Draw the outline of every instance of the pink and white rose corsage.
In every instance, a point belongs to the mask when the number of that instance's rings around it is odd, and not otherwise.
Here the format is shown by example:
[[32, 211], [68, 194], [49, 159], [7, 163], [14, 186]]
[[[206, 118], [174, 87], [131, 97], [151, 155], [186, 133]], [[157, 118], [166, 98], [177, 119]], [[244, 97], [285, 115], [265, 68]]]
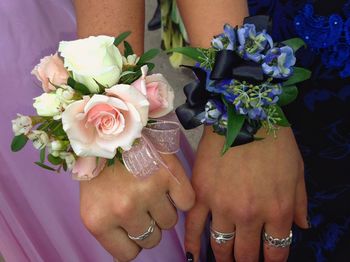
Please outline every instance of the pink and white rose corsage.
[[175, 122], [158, 119], [174, 111], [174, 91], [165, 78], [160, 74], [147, 75], [149, 69], [155, 66], [148, 61], [155, 57], [158, 53], [158, 49], [151, 49], [140, 57], [134, 54], [129, 44], [125, 44], [126, 48], [123, 56], [117, 46], [125, 40], [129, 33], [124, 33], [116, 38], [107, 36], [94, 36], [73, 41], [61, 41], [58, 50], [54, 55], [44, 57], [32, 72], [41, 83], [44, 92], [34, 99], [33, 105], [37, 112], [37, 116], [25, 116], [18, 114], [17, 118], [12, 121], [13, 129], [15, 136], [11, 145], [12, 151], [18, 151], [23, 148], [28, 140], [32, 141], [35, 148], [41, 151], [39, 161], [35, 162], [38, 166], [54, 171], [67, 170], [72, 172], [74, 178], [80, 180], [88, 180], [98, 175], [106, 165], [112, 165], [116, 159], [120, 161], [135, 175], [148, 175], [155, 170], [154, 163], [163, 164], [159, 153], [175, 153], [178, 147], [179, 125]]

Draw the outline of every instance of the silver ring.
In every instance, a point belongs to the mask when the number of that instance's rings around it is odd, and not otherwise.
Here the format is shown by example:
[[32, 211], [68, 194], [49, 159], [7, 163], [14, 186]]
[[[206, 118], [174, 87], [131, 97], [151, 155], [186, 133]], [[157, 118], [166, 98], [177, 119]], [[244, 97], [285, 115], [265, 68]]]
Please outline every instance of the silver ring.
[[152, 218], [150, 226], [148, 228], [145, 232], [138, 236], [131, 236], [128, 232], [128, 237], [132, 240], [136, 241], [140, 241], [144, 240], [150, 236], [154, 231], [155, 227], [155, 220], [153, 219]]
[[277, 248], [285, 248], [290, 246], [292, 242], [292, 239], [293, 235], [291, 230], [290, 233], [288, 237], [284, 238], [276, 238], [270, 235], [268, 235], [264, 230], [263, 236], [263, 240], [270, 246]]
[[231, 232], [227, 233], [221, 232], [214, 230], [210, 225], [210, 230], [211, 236], [216, 242], [218, 245], [223, 244], [235, 238], [235, 232]]

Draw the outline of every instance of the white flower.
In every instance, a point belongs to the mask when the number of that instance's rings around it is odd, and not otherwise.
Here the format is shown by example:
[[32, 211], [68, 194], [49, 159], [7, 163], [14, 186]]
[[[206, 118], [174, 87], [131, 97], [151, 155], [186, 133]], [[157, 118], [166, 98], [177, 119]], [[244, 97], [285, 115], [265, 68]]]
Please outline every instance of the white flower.
[[63, 110], [63, 106], [60, 100], [55, 93], [43, 93], [41, 96], [34, 98], [35, 101], [33, 105], [36, 110], [38, 115], [41, 116], [60, 116]]
[[58, 140], [53, 140], [55, 141], [51, 141], [47, 146], [49, 153], [53, 155], [54, 157], [58, 157], [62, 151], [66, 150], [69, 143], [66, 140], [66, 142]]
[[133, 55], [129, 55], [126, 57], [123, 56], [122, 58], [123, 60], [123, 65], [126, 66], [135, 66], [138, 62], [140, 59], [141, 58], [136, 55], [137, 54], [131, 54]]
[[22, 114], [17, 114], [18, 117], [16, 119], [12, 120], [12, 129], [16, 137], [17, 136], [23, 134], [27, 135], [32, 128], [32, 121], [30, 117], [21, 115]]
[[67, 164], [67, 168], [69, 171], [73, 170], [74, 166], [75, 166], [76, 160], [73, 154], [69, 152], [61, 152], [59, 156], [60, 156], [61, 159], [65, 160], [66, 164]]
[[61, 86], [63, 87], [56, 90], [56, 95], [58, 99], [61, 103], [61, 105], [64, 109], [70, 104], [73, 102], [74, 102], [74, 98], [75, 92], [70, 86]]
[[33, 142], [33, 146], [37, 149], [40, 150], [44, 148], [49, 142], [49, 138], [47, 134], [43, 131], [39, 130], [33, 130], [28, 134], [28, 138]]
[[92, 93], [98, 93], [99, 88], [95, 80], [104, 86], [110, 87], [118, 83], [122, 69], [122, 57], [118, 49], [114, 44], [114, 38], [112, 37], [100, 35], [102, 36], [91, 36], [87, 38], [73, 41], [62, 41], [59, 45], [59, 51], [64, 59], [64, 66], [73, 73], [73, 78], [77, 81], [87, 86]]

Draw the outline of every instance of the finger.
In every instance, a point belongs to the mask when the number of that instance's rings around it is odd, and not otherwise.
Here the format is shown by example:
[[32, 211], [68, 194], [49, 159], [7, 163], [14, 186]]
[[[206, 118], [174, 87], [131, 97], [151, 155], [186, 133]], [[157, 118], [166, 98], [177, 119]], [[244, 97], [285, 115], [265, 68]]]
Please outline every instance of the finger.
[[142, 240], [132, 240], [141, 247], [147, 249], [152, 248], [159, 244], [159, 243], [161, 239], [161, 231], [155, 222], [154, 225], [152, 221], [153, 219], [149, 214], [145, 212], [146, 213], [140, 214], [132, 219], [127, 220], [122, 222], [121, 226], [129, 235], [133, 237], [137, 237], [142, 235], [153, 228], [153, 232], [149, 234], [150, 235], [146, 238]]
[[206, 221], [209, 210], [207, 207], [201, 204], [197, 203], [188, 213], [186, 218], [185, 229], [185, 250], [191, 254], [194, 259], [193, 261], [198, 261], [200, 249], [200, 241], [201, 235], [205, 226]]
[[262, 223], [247, 223], [236, 223], [236, 234], [234, 244], [234, 256], [237, 261], [259, 261], [259, 255], [261, 235]]
[[[177, 158], [173, 155], [165, 155], [164, 158], [169, 165], [169, 171], [164, 171], [168, 173], [169, 187], [169, 194], [174, 203], [176, 207], [184, 211], [188, 210], [194, 205], [195, 197], [194, 191], [186, 174], [181, 164]], [[166, 160], [172, 159], [172, 162], [168, 161]]]
[[111, 255], [119, 261], [130, 261], [136, 258], [139, 253], [141, 249], [136, 243], [128, 238], [127, 233], [123, 229], [118, 227], [112, 230], [108, 231], [108, 233], [99, 235], [100, 236], [95, 236], [100, 243]]
[[302, 174], [299, 179], [296, 189], [295, 211], [294, 218], [294, 222], [300, 227], [305, 229], [309, 228], [309, 224], [307, 210], [307, 196], [304, 175]]
[[[226, 243], [221, 243], [217, 242], [211, 235], [211, 246], [213, 250], [215, 258], [217, 262], [229, 262], [233, 261], [233, 252], [234, 238], [231, 240], [224, 242]], [[235, 231], [235, 227], [232, 221], [228, 220], [227, 217], [222, 216], [219, 214], [213, 212], [212, 214], [212, 218], [211, 229], [222, 233], [231, 233]]]
[[178, 216], [175, 208], [165, 194], [157, 199], [149, 209], [149, 211], [151, 215], [161, 229], [169, 229], [173, 227], [177, 222]]
[[[281, 239], [286, 238], [290, 235], [290, 231], [292, 226], [292, 219], [282, 219], [278, 221], [273, 221], [269, 222], [264, 225], [264, 231], [269, 235], [275, 238]], [[264, 243], [264, 257], [266, 262], [272, 261], [274, 262], [278, 262], [287, 261], [287, 260], [289, 253], [289, 247], [276, 247], [270, 246], [265, 240]]]

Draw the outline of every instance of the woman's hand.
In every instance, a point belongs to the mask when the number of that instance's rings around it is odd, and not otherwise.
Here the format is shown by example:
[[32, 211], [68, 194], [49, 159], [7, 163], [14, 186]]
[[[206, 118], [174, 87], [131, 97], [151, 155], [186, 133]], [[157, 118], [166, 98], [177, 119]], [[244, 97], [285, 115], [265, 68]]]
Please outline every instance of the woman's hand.
[[[82, 220], [87, 228], [102, 245], [109, 252], [120, 261], [130, 261], [136, 257], [142, 248], [151, 248], [157, 245], [161, 239], [161, 229], [171, 229], [177, 222], [177, 213], [175, 208], [168, 197], [170, 196], [176, 207], [182, 210], [188, 210], [194, 205], [194, 192], [178, 159], [173, 155], [163, 155], [163, 158], [172, 172], [176, 175], [178, 182], [163, 168], [153, 175], [145, 179], [140, 179], [133, 176], [118, 162], [113, 166], [105, 168], [103, 172], [97, 177], [90, 181], [80, 183], [80, 204]], [[151, 219], [155, 220], [156, 224], [154, 232], [147, 238], [141, 241], [134, 241], [129, 238], [127, 234], [134, 236], [138, 236], [145, 232], [151, 224]]]
[[[233, 257], [238, 261], [258, 261], [261, 238], [263, 230], [276, 238], [284, 238], [289, 236], [293, 221], [301, 227], [307, 228], [307, 201], [305, 189], [303, 169], [303, 162], [292, 132], [290, 128], [283, 128], [279, 130], [277, 139], [270, 136], [261, 141], [257, 141], [246, 145], [232, 148], [223, 156], [219, 155], [224, 143], [224, 137], [219, 136], [211, 131], [212, 127], [207, 127], [200, 143], [195, 164], [192, 182], [196, 195], [196, 203], [189, 213], [186, 222], [186, 239], [185, 244], [186, 250], [194, 255], [195, 261], [198, 261], [200, 245], [200, 238], [208, 213], [212, 212], [212, 228], [220, 232], [236, 232], [235, 238], [223, 244], [217, 244], [211, 237], [211, 243], [217, 262], [226, 261], [233, 262]], [[286, 261], [288, 256], [289, 248], [273, 248], [264, 243], [264, 253], [265, 261]]]

